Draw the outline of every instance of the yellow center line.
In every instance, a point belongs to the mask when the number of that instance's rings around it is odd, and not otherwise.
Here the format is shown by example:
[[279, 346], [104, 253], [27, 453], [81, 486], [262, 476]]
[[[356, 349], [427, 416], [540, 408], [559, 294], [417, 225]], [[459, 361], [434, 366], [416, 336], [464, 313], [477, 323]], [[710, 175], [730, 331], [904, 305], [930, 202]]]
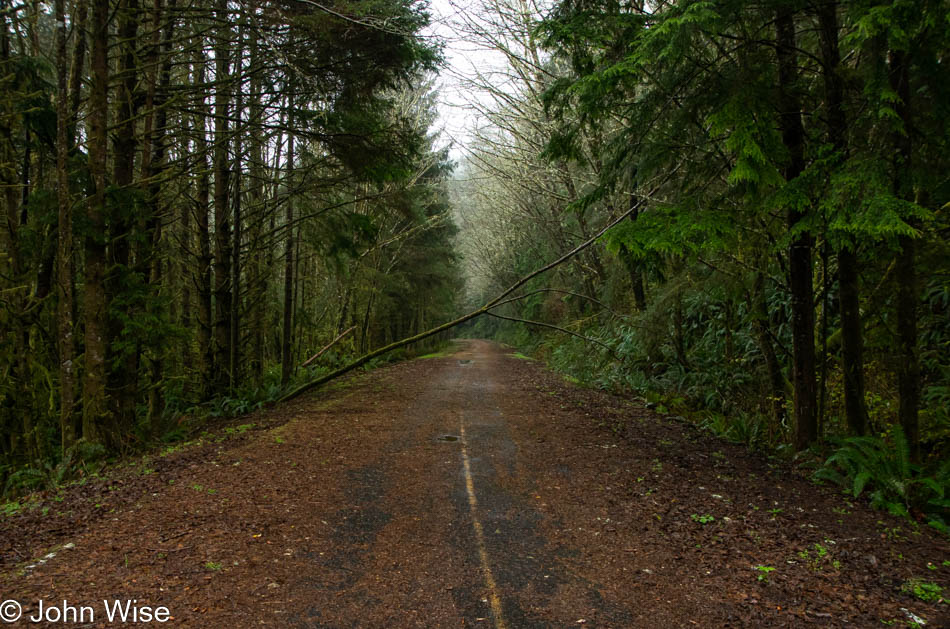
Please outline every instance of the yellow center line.
[[501, 602], [496, 584], [489, 563], [483, 528], [477, 514], [477, 501], [468, 453], [464, 423], [460, 422], [461, 451], [467, 492], [483, 575], [489, 594], [488, 598], [493, 615], [496, 629], [506, 629], [506, 624], [503, 616]]

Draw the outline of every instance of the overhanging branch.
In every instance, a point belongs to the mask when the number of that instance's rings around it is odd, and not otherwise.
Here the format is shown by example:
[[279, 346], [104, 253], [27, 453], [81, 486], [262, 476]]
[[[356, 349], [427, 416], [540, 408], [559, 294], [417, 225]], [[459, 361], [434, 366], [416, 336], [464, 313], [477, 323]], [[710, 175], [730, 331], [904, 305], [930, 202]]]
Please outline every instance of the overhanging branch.
[[447, 330], [484, 314], [495, 314], [488, 312], [512, 293], [534, 278], [560, 265], [588, 248], [610, 229], [632, 214], [636, 206], [621, 214], [605, 226], [593, 236], [565, 254], [525, 276], [481, 307], [458, 318], [415, 335], [390, 344], [361, 356], [345, 366], [294, 389], [278, 400], [278, 402], [288, 401], [310, 390], [348, 373], [375, 358], [394, 350], [419, 341]]
[[492, 312], [487, 312], [487, 315], [500, 319], [541, 327], [552, 329], [569, 335], [590, 343], [597, 345], [606, 349], [616, 358], [620, 360], [612, 348], [600, 341], [552, 324], [502, 315]]

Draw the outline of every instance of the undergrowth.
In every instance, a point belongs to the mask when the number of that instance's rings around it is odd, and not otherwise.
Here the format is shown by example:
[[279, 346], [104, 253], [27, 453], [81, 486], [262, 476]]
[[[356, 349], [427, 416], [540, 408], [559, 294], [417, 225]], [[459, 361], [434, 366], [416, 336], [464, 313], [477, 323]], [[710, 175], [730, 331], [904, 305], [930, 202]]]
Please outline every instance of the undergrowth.
[[814, 473], [814, 478], [835, 483], [856, 498], [864, 494], [868, 496], [872, 506], [902, 517], [922, 515], [929, 525], [945, 534], [950, 533], [950, 460], [921, 465], [912, 462], [908, 442], [900, 426], [895, 426], [888, 437], [849, 437], [835, 440], [836, 450]]
[[[264, 369], [259, 382], [248, 384], [200, 403], [190, 399], [181, 381], [172, 382], [166, 387], [162, 416], [157, 422], [149, 423], [145, 408], [140, 409], [134, 442], [125, 445], [123, 455], [130, 456], [158, 447], [168, 452], [206, 432], [213, 423], [250, 414], [279, 400], [286, 392], [329, 372], [351, 360], [352, 355], [335, 355], [331, 353], [319, 364], [297, 371], [286, 386], [281, 385], [281, 372], [279, 364]], [[0, 497], [11, 499], [33, 491], [57, 489], [76, 479], [97, 474], [104, 466], [119, 459], [112, 455], [100, 444], [80, 440], [59, 457], [53, 457], [18, 466], [7, 464], [0, 465]], [[451, 344], [446, 339], [435, 339], [430, 342], [398, 350], [372, 360], [362, 367], [362, 371], [370, 371], [384, 365], [410, 358], [423, 351], [440, 352], [447, 351]]]
[[[543, 360], [550, 368], [586, 386], [616, 393], [639, 395], [656, 412], [684, 417], [720, 437], [772, 455], [792, 456], [790, 420], [773, 420], [765, 367], [757, 345], [748, 333], [734, 329], [726, 345], [716, 310], [699, 315], [698, 308], [709, 308], [707, 300], [684, 299], [684, 334], [688, 335], [687, 352], [674, 350], [675, 340], [662, 308], [606, 323], [594, 324], [588, 320], [566, 328], [610, 346], [610, 351], [578, 339], [559, 335], [540, 336], [518, 325], [502, 327], [495, 337]], [[945, 534], [950, 534], [950, 457], [943, 456], [950, 448], [949, 387], [934, 383], [923, 388], [924, 406], [921, 410], [921, 432], [925, 462], [917, 465], [911, 461], [907, 441], [893, 417], [895, 407], [876, 363], [867, 363], [868, 376], [880, 388], [868, 390], [869, 420], [876, 437], [846, 437], [836, 433], [844, 431], [840, 372], [829, 371], [824, 426], [826, 440], [815, 452], [833, 450], [817, 462], [812, 454], [803, 458], [817, 468], [815, 479], [840, 485], [855, 497], [867, 496], [872, 506], [902, 517], [923, 521]], [[785, 400], [785, 416], [791, 415], [790, 399]]]
[[93, 475], [99, 471], [104, 464], [105, 449], [102, 445], [84, 440], [80, 440], [67, 450], [59, 461], [44, 461], [42, 465], [22, 468], [8, 473], [3, 488], [3, 496], [14, 496], [42, 489], [54, 489], [63, 485], [80, 473], [84, 475]]

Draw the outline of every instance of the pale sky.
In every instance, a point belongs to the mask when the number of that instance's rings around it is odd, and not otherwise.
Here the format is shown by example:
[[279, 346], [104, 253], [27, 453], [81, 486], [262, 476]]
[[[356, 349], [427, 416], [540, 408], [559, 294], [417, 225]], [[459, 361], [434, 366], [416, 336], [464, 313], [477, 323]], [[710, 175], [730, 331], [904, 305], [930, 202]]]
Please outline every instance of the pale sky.
[[480, 46], [472, 41], [468, 41], [461, 31], [460, 14], [464, 12], [477, 11], [480, 4], [479, 0], [431, 0], [430, 11], [433, 22], [426, 33], [437, 36], [445, 41], [444, 53], [447, 67], [443, 69], [436, 83], [440, 89], [439, 110], [440, 116], [439, 125], [443, 127], [444, 145], [455, 142], [450, 154], [453, 160], [459, 161], [464, 153], [464, 149], [457, 145], [466, 145], [471, 139], [471, 131], [479, 121], [466, 105], [472, 102], [490, 103], [484, 95], [460, 85], [461, 77], [472, 77], [478, 71], [486, 73], [503, 68], [506, 62], [504, 55]]

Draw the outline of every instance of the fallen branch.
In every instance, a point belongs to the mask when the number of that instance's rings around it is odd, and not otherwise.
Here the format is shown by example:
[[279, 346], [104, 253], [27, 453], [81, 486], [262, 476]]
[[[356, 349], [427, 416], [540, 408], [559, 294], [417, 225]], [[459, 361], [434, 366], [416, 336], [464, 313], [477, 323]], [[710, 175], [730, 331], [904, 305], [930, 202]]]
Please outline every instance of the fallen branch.
[[308, 366], [325, 352], [339, 341], [357, 326], [354, 325], [336, 337], [336, 338], [306, 361], [299, 366], [303, 368]]
[[298, 387], [285, 395], [276, 402], [280, 403], [288, 401], [307, 391], [339, 377], [377, 357], [409, 344], [417, 342], [463, 323], [486, 312], [487, 308], [483, 307], [464, 316], [408, 338], [395, 342], [364, 355], [345, 366]]
[[458, 318], [415, 335], [390, 344], [361, 356], [347, 365], [292, 390], [278, 400], [277, 403], [286, 402], [310, 390], [337, 378], [363, 365], [373, 359], [394, 350], [419, 341], [447, 330], [487, 313], [512, 293], [535, 277], [558, 266], [588, 248], [610, 229], [632, 214], [636, 207], [628, 210], [609, 223], [593, 236], [562, 256], [525, 276], [481, 307]]
[[522, 286], [535, 277], [551, 269], [556, 267], [589, 247], [604, 234], [610, 229], [632, 214], [637, 209], [636, 206], [625, 212], [609, 223], [595, 235], [583, 243], [554, 261], [538, 269], [517, 281], [516, 283], [486, 304], [483, 308], [485, 310], [497, 304], [510, 294]]
[[554, 288], [541, 288], [506, 299], [498, 303], [493, 307], [497, 307], [505, 304], [512, 303], [533, 295], [546, 292], [552, 292], [565, 294], [581, 298], [592, 302], [602, 307], [606, 312], [615, 317], [625, 319], [630, 317], [615, 312], [602, 302], [590, 296], [566, 290]]
[[552, 329], [575, 337], [580, 339], [600, 346], [608, 350], [615, 358], [619, 359], [612, 348], [600, 341], [552, 324], [530, 320], [501, 315], [493, 312], [486, 312], [490, 316], [505, 320]]

